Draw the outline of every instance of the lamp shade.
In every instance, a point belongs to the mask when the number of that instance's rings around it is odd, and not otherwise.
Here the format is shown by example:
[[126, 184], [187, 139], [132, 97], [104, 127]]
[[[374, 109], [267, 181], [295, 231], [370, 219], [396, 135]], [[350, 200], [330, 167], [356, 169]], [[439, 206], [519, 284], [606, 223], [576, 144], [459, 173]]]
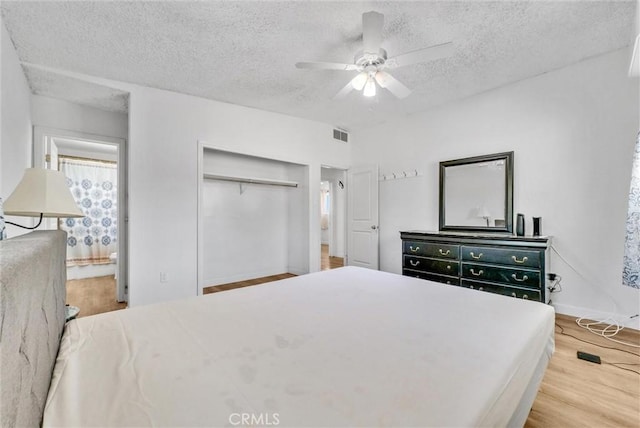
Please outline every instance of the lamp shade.
[[65, 175], [59, 171], [37, 168], [30, 168], [25, 170], [24, 176], [14, 191], [4, 202], [4, 208], [5, 214], [20, 216], [39, 217], [42, 213], [42, 217], [85, 217], [77, 205], [67, 185]]
[[491, 214], [487, 207], [483, 205], [479, 207], [478, 208], [476, 213], [477, 217], [488, 218], [486, 217], [491, 217]]

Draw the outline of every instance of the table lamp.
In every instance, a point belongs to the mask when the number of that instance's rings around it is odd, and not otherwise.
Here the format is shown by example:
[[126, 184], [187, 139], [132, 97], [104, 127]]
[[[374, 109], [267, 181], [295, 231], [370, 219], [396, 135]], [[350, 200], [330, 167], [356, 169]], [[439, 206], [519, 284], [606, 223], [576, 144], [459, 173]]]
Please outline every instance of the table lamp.
[[486, 226], [488, 227], [490, 226], [489, 221], [491, 214], [487, 208], [485, 207], [487, 206], [482, 205], [477, 209], [476, 216], [485, 219], [486, 223]]
[[13, 192], [6, 200], [3, 205], [5, 215], [33, 217], [39, 217], [39, 223], [32, 227], [24, 226], [6, 221], [5, 223], [26, 229], [33, 230], [41, 225], [43, 217], [51, 218], [56, 217], [81, 217], [85, 216], [76, 203], [67, 185], [65, 175], [59, 171], [37, 168], [27, 168], [23, 177]]

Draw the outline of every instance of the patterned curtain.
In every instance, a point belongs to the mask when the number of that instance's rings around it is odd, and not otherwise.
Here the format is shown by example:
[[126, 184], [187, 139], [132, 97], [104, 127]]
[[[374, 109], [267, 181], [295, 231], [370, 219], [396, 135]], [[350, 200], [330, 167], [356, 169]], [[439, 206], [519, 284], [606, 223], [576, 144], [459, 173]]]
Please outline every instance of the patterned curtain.
[[67, 248], [67, 262], [69, 266], [77, 265], [100, 264], [110, 263], [109, 255], [117, 250], [117, 164], [110, 162], [61, 157], [59, 161], [60, 169], [67, 176], [67, 183], [76, 202], [85, 214], [85, 218], [72, 218], [60, 219], [60, 228], [68, 233]]
[[623, 271], [623, 284], [635, 288], [640, 289], [640, 135], [638, 133], [633, 160], [632, 175], [629, 196], [629, 203], [626, 230], [625, 249]]

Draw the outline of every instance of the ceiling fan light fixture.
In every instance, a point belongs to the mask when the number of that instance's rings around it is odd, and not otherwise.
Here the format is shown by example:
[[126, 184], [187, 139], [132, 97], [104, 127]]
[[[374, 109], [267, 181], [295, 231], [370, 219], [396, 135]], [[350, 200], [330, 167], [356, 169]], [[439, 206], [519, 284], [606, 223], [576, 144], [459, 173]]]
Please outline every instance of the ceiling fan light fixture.
[[375, 82], [373, 78], [369, 77], [366, 82], [366, 83], [364, 87], [363, 95], [366, 97], [374, 97], [376, 94], [376, 87]]
[[439, 59], [453, 55], [453, 42], [446, 42], [402, 54], [389, 58], [385, 49], [381, 48], [384, 19], [384, 15], [373, 10], [362, 14], [362, 32], [363, 49], [356, 53], [352, 64], [324, 62], [302, 62], [296, 63], [296, 67], [306, 69], [356, 71], [360, 73], [353, 77], [332, 99], [341, 99], [348, 95], [352, 90], [363, 91], [364, 97], [375, 97], [378, 85], [400, 100], [411, 94], [411, 90], [391, 75], [386, 70]]
[[356, 76], [351, 82], [352, 86], [355, 90], [361, 91], [364, 87], [367, 82], [368, 78], [367, 73], [363, 72], [362, 72]]

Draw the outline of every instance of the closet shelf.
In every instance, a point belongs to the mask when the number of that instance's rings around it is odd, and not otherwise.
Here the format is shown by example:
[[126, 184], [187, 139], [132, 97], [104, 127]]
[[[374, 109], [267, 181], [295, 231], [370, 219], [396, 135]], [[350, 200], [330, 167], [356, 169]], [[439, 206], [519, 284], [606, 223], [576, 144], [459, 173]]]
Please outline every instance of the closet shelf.
[[203, 178], [213, 180], [228, 181], [249, 184], [271, 185], [289, 187], [298, 187], [298, 183], [293, 181], [269, 179], [256, 178], [248, 177], [232, 176], [224, 175], [203, 173]]

